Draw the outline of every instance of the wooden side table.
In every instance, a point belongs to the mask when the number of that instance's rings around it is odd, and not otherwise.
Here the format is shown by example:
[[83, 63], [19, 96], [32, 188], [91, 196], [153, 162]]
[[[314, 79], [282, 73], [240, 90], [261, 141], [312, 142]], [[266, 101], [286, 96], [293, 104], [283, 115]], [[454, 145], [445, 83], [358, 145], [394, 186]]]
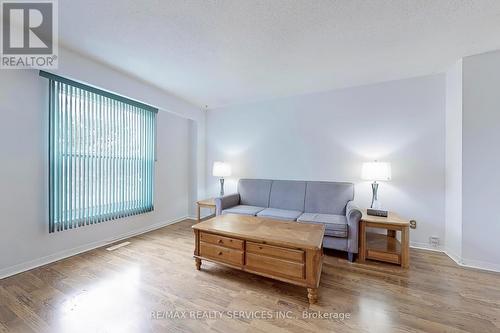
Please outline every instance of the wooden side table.
[[216, 207], [215, 200], [214, 198], [208, 198], [210, 199], [206, 199], [197, 201], [197, 221], [200, 222], [201, 218], [201, 207], [203, 207], [213, 209], [215, 210]]
[[[404, 268], [409, 268], [409, 221], [403, 219], [393, 212], [389, 212], [388, 217], [380, 217], [367, 215], [366, 210], [363, 210], [360, 222], [359, 241], [360, 239], [359, 258], [361, 262], [367, 259], [377, 260], [397, 264]], [[372, 228], [387, 229], [387, 235], [368, 232], [366, 231], [368, 227]], [[397, 231], [401, 232], [401, 243], [396, 237]]]

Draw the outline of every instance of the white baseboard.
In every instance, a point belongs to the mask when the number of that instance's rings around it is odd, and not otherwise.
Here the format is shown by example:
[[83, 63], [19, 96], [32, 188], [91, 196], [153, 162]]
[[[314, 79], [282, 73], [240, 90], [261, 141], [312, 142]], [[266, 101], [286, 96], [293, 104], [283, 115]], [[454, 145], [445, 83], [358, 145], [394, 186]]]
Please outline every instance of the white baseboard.
[[464, 258], [454, 253], [445, 247], [439, 247], [435, 248], [426, 243], [410, 242], [410, 247], [415, 248], [433, 251], [440, 252], [444, 253], [460, 266], [464, 267], [477, 269], [491, 271], [496, 272], [500, 272], [500, 265], [488, 262], [482, 261], [464, 259]]
[[161, 222], [120, 235], [112, 239], [98, 241], [55, 253], [47, 256], [11, 266], [0, 270], [0, 279], [1, 279], [38, 267], [88, 251], [125, 239], [152, 231], [171, 224], [177, 223], [188, 218], [187, 216], [170, 221]]
[[463, 266], [463, 264], [461, 256], [451, 251], [447, 248], [445, 248], [443, 252], [454, 261], [458, 264], [458, 265]]
[[464, 267], [477, 269], [491, 271], [496, 272], [500, 272], [500, 265], [488, 262], [483, 261], [471, 260], [466, 259], [454, 253], [445, 247], [441, 247], [435, 248], [426, 243], [410, 242], [410, 247], [415, 248], [433, 251], [441, 252], [445, 254], [449, 257], [456, 263], [460, 266]]
[[496, 272], [500, 272], [500, 265], [498, 264], [483, 261], [471, 260], [462, 258], [462, 264], [461, 266], [478, 269]]
[[[214, 213], [209, 213], [207, 214], [201, 214], [200, 217], [202, 219], [212, 216], [214, 216]], [[186, 218], [193, 220], [197, 220], [197, 216], [189, 216]]]
[[500, 265], [498, 264], [483, 261], [473, 260], [466, 259], [462, 257], [455, 254], [447, 249], [443, 252], [459, 265], [463, 267], [478, 269], [483, 270], [496, 272], [500, 272]]

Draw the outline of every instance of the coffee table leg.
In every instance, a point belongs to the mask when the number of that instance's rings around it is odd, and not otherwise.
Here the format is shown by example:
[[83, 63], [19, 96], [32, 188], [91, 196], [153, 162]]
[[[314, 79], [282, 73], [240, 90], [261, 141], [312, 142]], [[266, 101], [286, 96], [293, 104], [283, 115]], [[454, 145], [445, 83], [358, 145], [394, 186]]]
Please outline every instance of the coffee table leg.
[[196, 269], [199, 270], [201, 269], [201, 259], [197, 258], [195, 258], [195, 261]]
[[318, 296], [317, 292], [317, 288], [307, 288], [308, 294], [309, 303], [311, 304], [315, 304], [317, 302]]

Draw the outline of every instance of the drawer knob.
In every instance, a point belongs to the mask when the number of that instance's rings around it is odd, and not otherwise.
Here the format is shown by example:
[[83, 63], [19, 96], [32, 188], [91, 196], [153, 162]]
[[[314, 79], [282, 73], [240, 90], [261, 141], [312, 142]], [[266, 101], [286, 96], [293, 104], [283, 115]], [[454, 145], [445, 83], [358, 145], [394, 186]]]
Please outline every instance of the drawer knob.
[[224, 240], [220, 239], [218, 241], [219, 244], [223, 243], [223, 241]]
[[260, 249], [258, 250], [262, 250], [263, 249], [262, 246], [257, 247]]
[[221, 250], [218, 254], [218, 255], [222, 255], [223, 253]]

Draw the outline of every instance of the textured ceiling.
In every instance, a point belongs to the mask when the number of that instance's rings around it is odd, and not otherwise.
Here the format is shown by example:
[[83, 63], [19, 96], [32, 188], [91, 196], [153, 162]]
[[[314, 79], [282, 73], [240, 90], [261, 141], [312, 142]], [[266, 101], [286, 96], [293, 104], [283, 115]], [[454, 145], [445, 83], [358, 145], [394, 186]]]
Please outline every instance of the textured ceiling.
[[500, 0], [494, 0], [342, 0], [162, 0], [139, 1], [135, 0], [59, 0], [60, 39], [62, 44], [73, 50], [105, 63], [164, 89], [197, 105], [212, 108], [227, 105], [377, 82], [440, 72], [460, 57], [500, 48]]

